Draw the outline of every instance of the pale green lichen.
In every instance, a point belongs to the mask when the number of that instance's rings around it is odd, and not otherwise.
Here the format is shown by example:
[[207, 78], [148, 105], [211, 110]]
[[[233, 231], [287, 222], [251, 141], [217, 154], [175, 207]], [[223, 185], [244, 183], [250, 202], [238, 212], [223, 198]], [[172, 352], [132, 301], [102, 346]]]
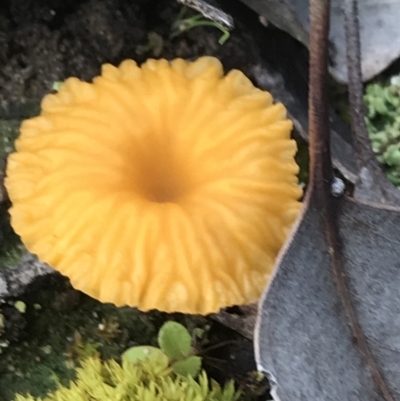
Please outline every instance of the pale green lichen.
[[26, 305], [23, 301], [19, 300], [18, 300], [14, 303], [14, 307], [22, 314], [26, 312]]
[[364, 99], [368, 110], [367, 120], [367, 125], [373, 149], [376, 154], [378, 160], [385, 168], [387, 176], [392, 183], [400, 188], [400, 76], [392, 77], [388, 83], [372, 83], [367, 86]]
[[155, 363], [150, 359], [134, 364], [125, 360], [120, 364], [113, 360], [102, 362], [96, 358], [90, 358], [83, 362], [82, 367], [77, 369], [77, 378], [69, 387], [59, 386], [58, 390], [44, 398], [35, 398], [31, 396], [16, 395], [15, 401], [149, 401], [161, 400], [166, 401], [235, 401], [239, 399], [239, 393], [235, 391], [232, 381], [223, 388], [215, 382], [209, 380], [203, 371], [197, 380], [190, 376], [186, 377], [173, 374], [172, 369], [166, 364]]

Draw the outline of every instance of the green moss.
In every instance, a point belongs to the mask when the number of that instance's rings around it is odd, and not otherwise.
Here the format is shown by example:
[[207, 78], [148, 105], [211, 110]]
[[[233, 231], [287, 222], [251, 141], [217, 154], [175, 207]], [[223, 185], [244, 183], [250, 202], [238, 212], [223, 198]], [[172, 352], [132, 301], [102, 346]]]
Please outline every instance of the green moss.
[[365, 103], [368, 110], [367, 125], [373, 149], [377, 156], [378, 161], [384, 165], [389, 180], [400, 189], [400, 75], [382, 83], [373, 83], [367, 86], [365, 96]]
[[28, 118], [33, 117], [39, 114], [40, 110], [40, 99], [34, 100], [36, 99], [32, 99], [21, 102], [17, 102], [9, 104], [7, 108], [2, 108], [0, 105], [0, 120], [17, 120], [21, 121]]
[[[6, 109], [0, 108], [0, 171], [4, 168], [5, 161], [7, 157], [15, 148], [15, 141], [19, 134], [19, 127], [22, 120], [32, 117], [38, 114], [40, 109], [39, 105], [39, 101], [33, 100], [22, 103], [12, 104]], [[0, 232], [2, 236], [0, 239], [0, 269], [8, 269], [17, 265], [25, 250], [18, 236], [14, 233], [9, 224], [9, 218], [7, 212], [9, 205], [6, 201], [0, 205]]]
[[[24, 254], [25, 254], [26, 250], [22, 243], [20, 242], [18, 237], [11, 231], [4, 236], [4, 240], [0, 246], [0, 270], [10, 269], [17, 266], [21, 259]], [[8, 232], [8, 227], [6, 229]]]
[[89, 358], [83, 362], [82, 367], [77, 369], [77, 379], [69, 387], [59, 386], [55, 392], [44, 398], [35, 398], [31, 396], [16, 395], [15, 401], [124, 401], [154, 401], [158, 400], [169, 401], [237, 401], [240, 394], [235, 391], [232, 381], [223, 389], [213, 380], [210, 384], [205, 372], [201, 374], [197, 380], [190, 376], [186, 377], [173, 374], [172, 369], [168, 367], [168, 361], [162, 365], [159, 360], [155, 363], [150, 359], [133, 364], [124, 360], [122, 366], [113, 360], [102, 363], [99, 359]]

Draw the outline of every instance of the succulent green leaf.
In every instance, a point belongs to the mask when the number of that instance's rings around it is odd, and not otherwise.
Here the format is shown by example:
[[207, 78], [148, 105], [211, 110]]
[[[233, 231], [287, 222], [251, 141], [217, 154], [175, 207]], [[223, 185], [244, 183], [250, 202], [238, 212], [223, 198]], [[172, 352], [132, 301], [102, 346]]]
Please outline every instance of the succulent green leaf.
[[137, 363], [138, 361], [142, 361], [150, 359], [160, 365], [167, 367], [169, 363], [168, 357], [158, 348], [150, 346], [136, 346], [128, 349], [122, 354], [122, 359], [128, 361], [132, 363]]
[[182, 325], [176, 322], [169, 321], [165, 323], [162, 327], [159, 332], [158, 339], [159, 345], [161, 349], [170, 359], [175, 360], [180, 360], [190, 355], [192, 341], [191, 336], [187, 329]]
[[201, 368], [201, 358], [197, 356], [191, 356], [187, 358], [179, 361], [177, 361], [172, 365], [173, 371], [177, 374], [184, 376], [189, 376], [196, 377], [198, 374]]

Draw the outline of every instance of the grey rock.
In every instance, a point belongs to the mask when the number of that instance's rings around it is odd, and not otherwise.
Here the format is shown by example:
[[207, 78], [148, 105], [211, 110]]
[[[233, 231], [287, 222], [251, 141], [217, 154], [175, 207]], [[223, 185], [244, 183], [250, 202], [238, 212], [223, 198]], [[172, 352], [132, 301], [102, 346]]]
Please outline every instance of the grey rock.
[[49, 274], [56, 272], [48, 265], [39, 261], [36, 256], [27, 252], [21, 259], [18, 265], [11, 269], [0, 271], [0, 299], [8, 297], [14, 297], [20, 295], [26, 288], [30, 284], [37, 278]]

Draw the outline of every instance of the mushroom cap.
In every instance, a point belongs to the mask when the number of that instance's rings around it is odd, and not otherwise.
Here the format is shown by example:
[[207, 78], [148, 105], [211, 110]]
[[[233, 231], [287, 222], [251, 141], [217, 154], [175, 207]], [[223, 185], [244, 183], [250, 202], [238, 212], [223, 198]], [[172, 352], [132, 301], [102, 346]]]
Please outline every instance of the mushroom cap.
[[40, 115], [23, 122], [16, 144], [17, 151], [8, 157], [6, 184], [12, 204], [10, 211], [12, 225], [30, 251], [69, 278], [74, 287], [103, 302], [133, 306], [143, 310], [157, 309], [162, 311], [207, 314], [227, 306], [250, 303], [257, 300], [268, 281], [277, 255], [300, 209], [301, 190], [297, 179], [298, 167], [294, 160], [297, 145], [290, 137], [292, 125], [282, 104], [274, 104], [271, 94], [256, 88], [239, 70], [232, 70], [225, 77], [220, 61], [211, 57], [202, 57], [192, 63], [184, 60], [149, 60], [140, 67], [133, 60], [126, 60], [118, 67], [107, 64], [102, 67], [102, 74], [89, 83], [73, 78], [67, 79], [57, 94], [48, 94], [42, 101]]

